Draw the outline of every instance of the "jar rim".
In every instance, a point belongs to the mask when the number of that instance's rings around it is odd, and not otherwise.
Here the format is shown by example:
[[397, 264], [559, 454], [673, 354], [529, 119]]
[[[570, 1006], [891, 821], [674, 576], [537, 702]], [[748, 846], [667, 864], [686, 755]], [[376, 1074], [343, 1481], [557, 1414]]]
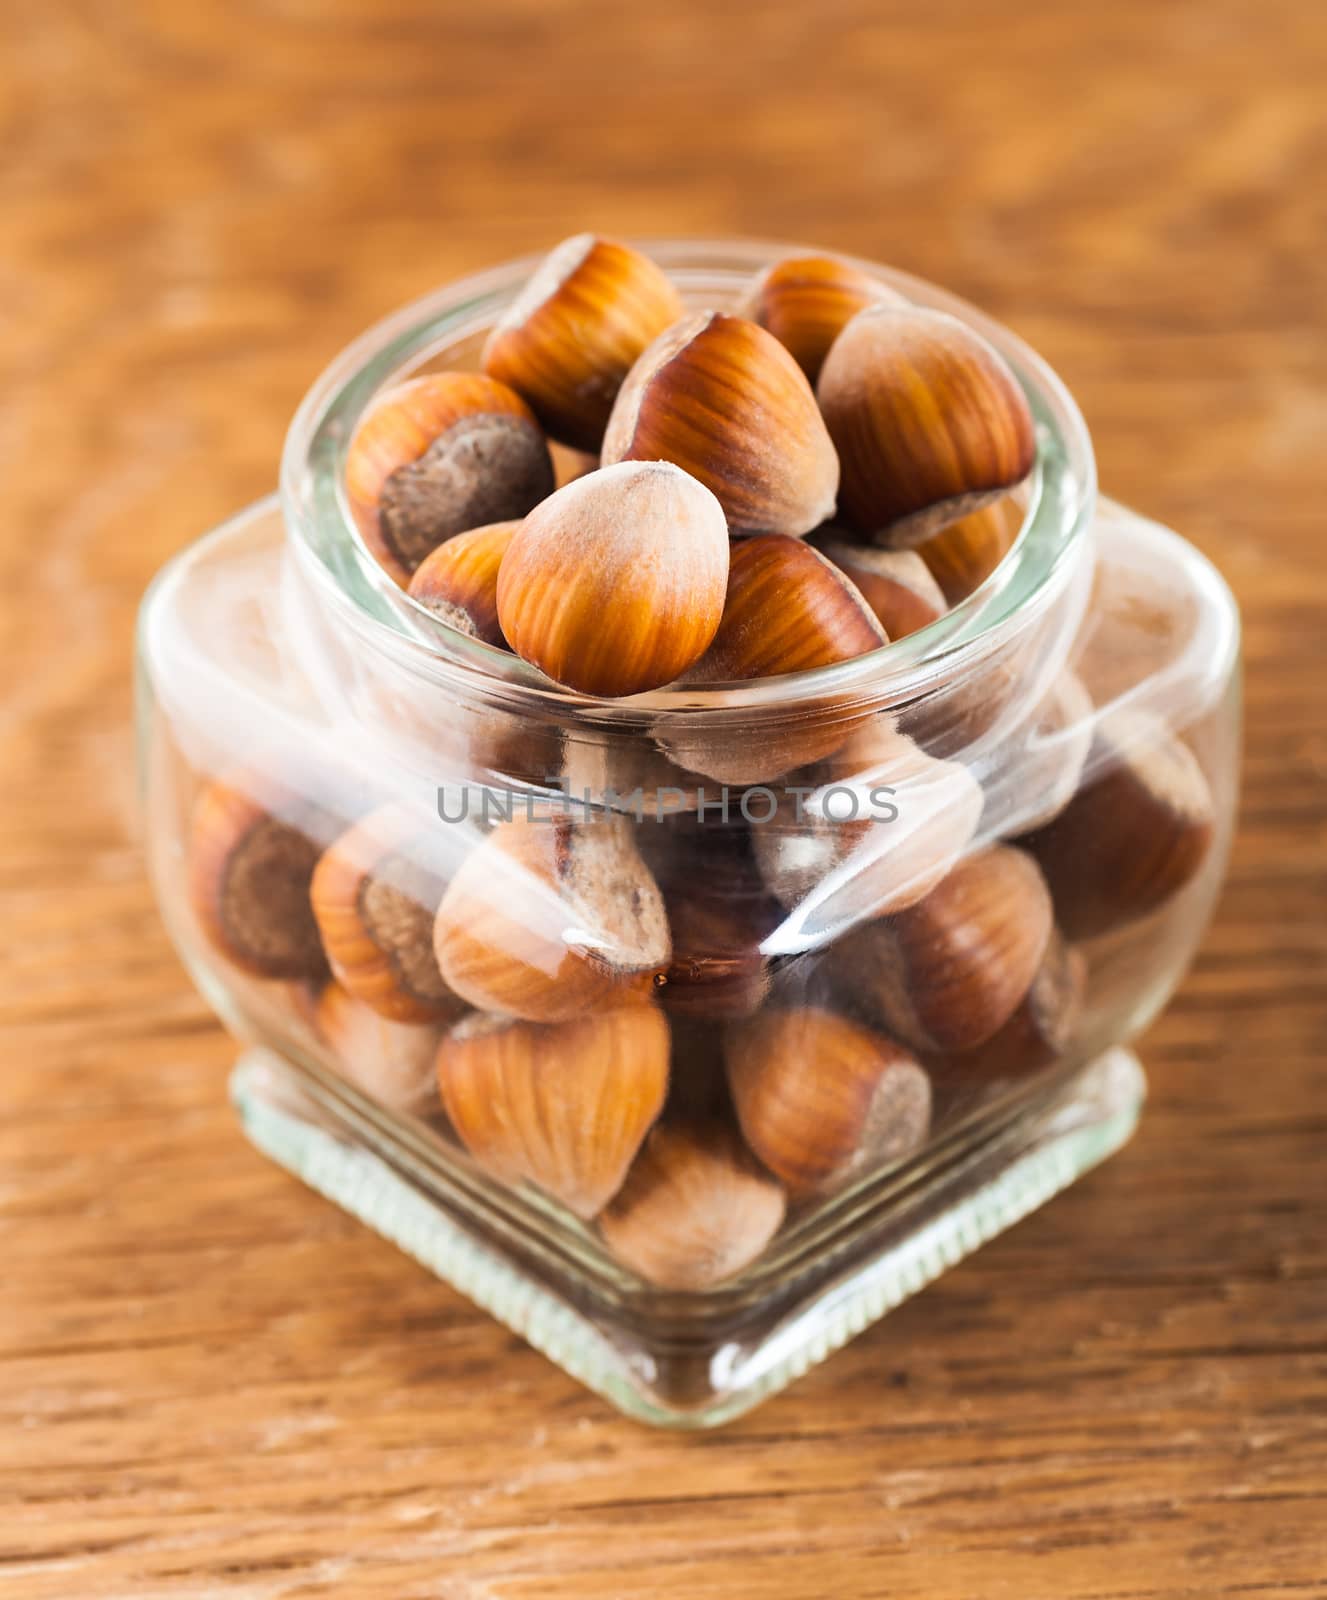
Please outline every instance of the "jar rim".
[[[1023, 340], [963, 300], [913, 275], [835, 251], [835, 257], [867, 273], [924, 307], [954, 314], [995, 346], [1010, 365], [1029, 402], [1038, 439], [1024, 519], [1009, 552], [977, 590], [934, 622], [867, 655], [807, 671], [705, 688], [675, 685], [619, 700], [600, 699], [565, 689], [516, 656], [462, 634], [436, 619], [401, 589], [373, 558], [355, 525], [345, 488], [345, 459], [351, 439], [366, 410], [384, 388], [403, 380], [461, 342], [482, 334], [523, 286], [544, 255], [526, 256], [459, 279], [414, 301], [372, 326], [334, 359], [307, 392], [288, 429], [281, 464], [280, 491], [289, 544], [326, 604], [360, 641], [437, 684], [500, 699], [513, 709], [543, 708], [564, 716], [584, 713], [599, 721], [681, 712], [746, 713], [758, 708], [783, 709], [823, 698], [901, 700], [997, 648], [1053, 600], [1094, 515], [1097, 487], [1094, 455], [1084, 418], [1059, 376]], [[804, 245], [745, 239], [664, 239], [632, 241], [670, 273], [689, 305], [730, 303], [755, 273], [786, 256], [826, 253]]]

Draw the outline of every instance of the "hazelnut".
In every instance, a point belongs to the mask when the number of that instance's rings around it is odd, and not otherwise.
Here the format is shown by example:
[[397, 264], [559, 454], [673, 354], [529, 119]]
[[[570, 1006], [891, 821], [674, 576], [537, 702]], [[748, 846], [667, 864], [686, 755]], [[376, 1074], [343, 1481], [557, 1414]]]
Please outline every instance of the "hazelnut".
[[333, 974], [349, 994], [386, 1018], [408, 1024], [456, 1018], [466, 1007], [443, 981], [433, 950], [433, 923], [446, 878], [425, 826], [398, 807], [385, 807], [362, 820], [336, 840], [319, 859], [310, 884], [313, 910]]
[[[755, 536], [733, 544], [723, 616], [711, 646], [685, 680], [699, 686], [808, 670], [840, 662], [882, 647], [888, 641], [884, 630], [853, 584], [827, 559], [803, 541], [778, 534]], [[661, 723], [657, 735], [666, 752], [682, 767], [729, 786], [762, 785], [834, 751], [861, 722], [832, 705], [810, 708], [798, 718], [778, 710], [772, 717], [751, 716], [739, 731], [725, 725], [715, 730], [682, 715]]]
[[651, 1131], [618, 1193], [598, 1219], [598, 1229], [608, 1247], [621, 1263], [657, 1287], [681, 1291], [704, 1291], [725, 1282], [757, 1259], [781, 1226], [786, 1208], [783, 1190], [757, 1163], [732, 1131], [719, 1123], [698, 1124], [661, 1123]]
[[597, 452], [617, 394], [631, 366], [655, 337], [683, 316], [685, 307], [670, 280], [652, 260], [625, 244], [584, 234], [565, 240], [550, 253], [489, 335], [483, 357], [484, 370], [523, 395], [550, 434], [571, 447]]
[[504, 520], [522, 517], [553, 490], [553, 468], [546, 441], [529, 407], [513, 390], [485, 375], [445, 372], [413, 379], [384, 394], [367, 413], [352, 441], [346, 459], [346, 488], [352, 513], [368, 549], [402, 587], [429, 552], [458, 533]]
[[280, 819], [246, 791], [251, 777], [243, 775], [230, 782], [215, 780], [199, 792], [191, 814], [188, 851], [189, 900], [201, 927], [215, 947], [240, 969], [257, 977], [273, 979], [322, 978], [328, 969], [310, 899], [310, 885], [320, 846], [302, 829]]
[[902, 295], [860, 270], [828, 256], [787, 257], [762, 272], [738, 305], [736, 313], [764, 327], [785, 346], [814, 386], [827, 353], [842, 329], [857, 312], [874, 303], [907, 304]]
[[935, 579], [950, 607], [956, 606], [979, 588], [995, 570], [1013, 545], [1022, 526], [1025, 511], [1016, 497], [1006, 495], [961, 517], [927, 539], [918, 549], [918, 553]]
[[1195, 878], [1209, 853], [1215, 833], [1215, 810], [1208, 782], [1193, 752], [1147, 712], [1121, 712], [1109, 715], [1096, 730], [1083, 786], [1055, 820], [1023, 841], [1040, 864], [1050, 886], [1060, 926], [1072, 940], [1098, 937], [1160, 908]]
[[778, 340], [752, 322], [712, 310], [685, 319], [661, 335], [636, 362], [619, 393], [603, 440], [603, 462], [665, 460], [683, 468], [717, 495], [733, 535], [761, 533], [805, 534], [833, 514], [839, 465], [812, 392], [800, 368]]
[[861, 1173], [905, 1158], [924, 1144], [930, 1126], [931, 1090], [928, 1074], [903, 1048], [884, 1036], [816, 1005], [768, 1010], [731, 1027], [726, 1038], [729, 1080], [742, 1132], [753, 1152], [797, 1198], [840, 1186]]
[[497, 579], [500, 626], [514, 652], [558, 682], [587, 694], [621, 698], [669, 683], [701, 658], [720, 624], [728, 569], [728, 538], [722, 510], [712, 493], [673, 465], [654, 461], [622, 463], [566, 484], [528, 516], [508, 547]]
[[810, 670], [851, 659], [886, 645], [889, 637], [853, 583], [831, 561], [803, 540], [773, 533], [736, 542], [731, 553], [722, 618], [708, 650], [687, 675], [687, 683], [709, 684], [739, 681]]
[[847, 522], [876, 542], [902, 548], [923, 543], [944, 526], [1004, 493], [1028, 475], [1034, 463], [1036, 443], [1029, 403], [1004, 360], [987, 342], [957, 319], [945, 313], [881, 305], [859, 312], [840, 334], [825, 361], [818, 384], [819, 402], [841, 463], [840, 509]]
[[553, 1025], [493, 1017], [471, 1017], [458, 1024], [444, 1037], [437, 1053], [437, 1075], [446, 1114], [462, 1143], [481, 1166], [506, 1183], [531, 1182], [586, 1221], [596, 1216], [619, 1189], [642, 1141], [664, 1106], [668, 1077], [669, 1031], [665, 1017], [652, 1005], [635, 1005]]
[[434, 946], [441, 975], [452, 990], [477, 1008], [536, 1021], [558, 1021], [648, 996], [669, 966], [670, 950], [666, 913], [658, 887], [638, 852], [626, 819], [606, 814], [587, 821], [556, 815], [501, 823], [467, 856], [444, 894], [434, 927]]
[[964, 765], [933, 759], [896, 728], [888, 716], [880, 715], [860, 727], [833, 757], [792, 776], [775, 820], [753, 832], [756, 857], [768, 889], [792, 912], [800, 939], [816, 943], [863, 919], [902, 911], [928, 895], [954, 868], [975, 835], [982, 812], [982, 791]]
[[962, 860], [927, 896], [905, 910], [858, 927], [834, 947], [832, 968], [841, 997], [918, 1052], [933, 1054], [971, 1050], [986, 1042], [1008, 1021], [1027, 994], [1045, 956], [1052, 931], [1052, 901], [1036, 864], [1024, 851], [997, 845]]
[[812, 536], [812, 544], [852, 582], [891, 640], [898, 640], [930, 624], [946, 613], [949, 605], [921, 555], [916, 550], [889, 550], [863, 546], [843, 539], [831, 527]]
[[379, 1104], [390, 1110], [418, 1114], [437, 1103], [435, 1060], [441, 1031], [435, 1026], [392, 1020], [356, 999], [334, 980], [325, 985], [316, 1007], [314, 1021], [318, 1033], [331, 1052], [342, 1075]]
[[408, 592], [442, 622], [493, 647], [507, 648], [497, 615], [497, 583], [500, 564], [521, 522], [513, 519], [459, 533], [426, 556], [409, 581]]
[[1079, 1021], [1086, 981], [1086, 962], [1081, 952], [1069, 945], [1057, 931], [1053, 931], [1041, 964], [1027, 992], [1009, 1020], [984, 1044], [966, 1055], [951, 1057], [948, 1066], [984, 1080], [1009, 1079], [1027, 1075], [1051, 1065], [1066, 1052]]

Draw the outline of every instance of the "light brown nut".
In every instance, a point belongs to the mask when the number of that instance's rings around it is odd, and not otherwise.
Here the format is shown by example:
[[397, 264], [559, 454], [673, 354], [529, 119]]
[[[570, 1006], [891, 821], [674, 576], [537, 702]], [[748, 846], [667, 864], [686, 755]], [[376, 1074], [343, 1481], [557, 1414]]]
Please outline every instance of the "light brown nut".
[[729, 1029], [727, 1046], [729, 1079], [742, 1132], [754, 1153], [798, 1198], [837, 1187], [864, 1172], [904, 1159], [924, 1143], [930, 1127], [931, 1091], [927, 1072], [901, 1047], [883, 1035], [817, 1006], [767, 1010]]
[[463, 633], [498, 648], [507, 648], [498, 618], [497, 595], [498, 574], [503, 557], [522, 522], [509, 520], [465, 531], [448, 540], [425, 557], [410, 579], [407, 592], [440, 620]]
[[315, 1009], [315, 1028], [332, 1054], [341, 1073], [376, 1102], [391, 1110], [418, 1114], [435, 1106], [438, 1100], [435, 1061], [441, 1030], [434, 1025], [392, 1020], [355, 999], [334, 980], [324, 987]]
[[940, 588], [918, 551], [881, 549], [852, 542], [840, 536], [834, 527], [816, 532], [809, 541], [851, 580], [892, 641], [920, 630], [945, 614], [949, 607]]
[[857, 312], [874, 303], [907, 304], [903, 297], [876, 278], [833, 257], [812, 255], [784, 258], [759, 274], [736, 308], [737, 314], [761, 325], [785, 346], [814, 386], [829, 349], [840, 332]]
[[834, 948], [832, 970], [841, 998], [922, 1054], [937, 1054], [975, 1049], [999, 1031], [1019, 1007], [1042, 964], [1052, 933], [1052, 901], [1036, 864], [1024, 851], [998, 845], [962, 860], [932, 892], [908, 909], [858, 927]]
[[666, 915], [659, 889], [634, 844], [631, 824], [610, 815], [590, 821], [561, 815], [530, 819], [518, 816], [497, 826], [464, 861], [444, 894], [434, 927], [434, 946], [440, 972], [451, 990], [479, 1009], [539, 1021], [558, 1021], [649, 997], [666, 970], [671, 956]]
[[228, 780], [214, 780], [200, 789], [190, 817], [188, 852], [188, 893], [197, 920], [214, 947], [242, 970], [259, 978], [321, 978], [328, 970], [310, 900], [310, 884], [320, 848], [310, 834], [275, 815], [247, 791], [251, 780], [243, 773]]
[[1195, 878], [1208, 856], [1215, 833], [1215, 810], [1211, 791], [1197, 757], [1157, 720], [1143, 713], [1122, 712], [1107, 717], [1096, 732], [1083, 787], [1052, 823], [1024, 840], [1043, 869], [1055, 900], [1056, 916], [1067, 937], [1076, 940], [1098, 937], [1160, 908]]
[[729, 568], [727, 527], [715, 496], [680, 469], [662, 461], [621, 463], [572, 481], [531, 512], [509, 545], [498, 575], [497, 602], [501, 629], [513, 651], [558, 682], [589, 695], [626, 697], [671, 682], [702, 657], [720, 623]]
[[433, 925], [447, 876], [431, 829], [412, 814], [391, 805], [374, 812], [343, 834], [321, 856], [313, 874], [310, 891], [314, 914], [333, 973], [347, 993], [386, 1018], [407, 1024], [456, 1019], [467, 1008], [442, 979], [433, 950]]
[[527, 404], [509, 387], [479, 373], [444, 372], [413, 379], [382, 395], [365, 416], [352, 440], [346, 459], [346, 488], [352, 514], [370, 553], [402, 587], [429, 552], [459, 532], [523, 516], [553, 490], [553, 467], [545, 438]]
[[652, 1005], [635, 1005], [552, 1025], [491, 1017], [468, 1018], [445, 1035], [437, 1054], [438, 1079], [446, 1114], [461, 1141], [480, 1165], [507, 1184], [530, 1181], [586, 1221], [597, 1215], [619, 1189], [642, 1141], [664, 1106], [668, 1080], [669, 1032], [666, 1018]]
[[759, 1257], [782, 1224], [786, 1202], [780, 1185], [764, 1172], [737, 1136], [721, 1123], [687, 1124], [665, 1122], [650, 1132], [620, 1191], [598, 1219], [599, 1232], [617, 1259], [649, 1282], [665, 1289], [703, 1291], [727, 1281]]
[[864, 534], [895, 548], [924, 543], [943, 527], [1004, 493], [1027, 476], [1035, 460], [1036, 441], [1028, 401], [1001, 355], [980, 336], [950, 314], [912, 307], [872, 306], [855, 316], [832, 346], [821, 372], [816, 394], [841, 463], [840, 510], [843, 519]]
[[618, 395], [603, 443], [603, 462], [664, 460], [674, 462], [711, 489], [720, 501], [733, 535], [762, 533], [805, 534], [833, 514], [839, 465], [808, 382], [792, 357], [770, 333], [745, 319], [710, 311], [686, 318], [664, 333], [640, 357]]
[[685, 314], [681, 299], [665, 273], [648, 257], [620, 242], [582, 234], [563, 241], [547, 257], [489, 335], [484, 351], [484, 370], [523, 395], [552, 436], [580, 450], [598, 452], [617, 392], [634, 362], [657, 336]]

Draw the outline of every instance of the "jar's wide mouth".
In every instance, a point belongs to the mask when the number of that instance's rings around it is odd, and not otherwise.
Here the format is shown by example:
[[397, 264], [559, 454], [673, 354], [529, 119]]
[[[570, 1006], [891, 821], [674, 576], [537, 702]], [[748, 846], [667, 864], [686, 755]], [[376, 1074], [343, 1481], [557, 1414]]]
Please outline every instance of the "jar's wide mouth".
[[[985, 337], [1008, 361], [1028, 398], [1036, 426], [1038, 458], [1026, 486], [1025, 518], [1010, 551], [984, 584], [940, 619], [880, 650], [829, 667], [715, 688], [668, 687], [621, 701], [599, 700], [565, 690], [519, 658], [441, 625], [400, 589], [366, 549], [350, 512], [344, 485], [347, 449], [362, 416], [380, 391], [457, 352], [456, 365], [472, 365], [482, 336], [526, 283], [542, 257], [523, 258], [456, 281], [412, 303], [369, 330], [339, 355], [310, 389], [291, 424], [282, 458], [281, 495], [291, 544], [325, 603], [356, 638], [433, 682], [532, 707], [540, 703], [565, 715], [583, 707], [598, 719], [690, 710], [786, 708], [825, 697], [885, 700], [902, 697], [1018, 630], [1057, 592], [1071, 550], [1090, 524], [1096, 500], [1095, 462], [1087, 429], [1075, 402], [1053, 370], [1026, 343], [964, 301], [914, 276], [860, 259], [838, 255], [921, 305], [951, 313]], [[731, 306], [760, 269], [788, 255], [813, 253], [808, 246], [746, 240], [639, 241], [638, 246], [669, 272], [689, 306]]]

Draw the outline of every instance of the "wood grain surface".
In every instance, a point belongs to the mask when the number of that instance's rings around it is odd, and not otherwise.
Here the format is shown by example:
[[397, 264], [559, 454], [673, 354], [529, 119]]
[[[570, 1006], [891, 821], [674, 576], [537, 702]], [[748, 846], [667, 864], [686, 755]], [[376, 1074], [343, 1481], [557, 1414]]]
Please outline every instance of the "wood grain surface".
[[[0, 53], [0, 774], [0, 1003], [0, 1594], [35, 1599], [268, 1600], [337, 1594], [373, 1600], [673, 1597], [1154, 1600], [1165, 1595], [1327, 1595], [1327, 748], [1324, 505], [1327, 501], [1327, 12], [1314, 0], [1117, 0], [1113, 5], [755, 0], [631, 7], [605, 0], [190, 0], [5, 0]], [[273, 483], [282, 428], [310, 377], [363, 324], [440, 281], [586, 226], [632, 235], [741, 232], [811, 240], [888, 260], [946, 283], [1008, 320], [1055, 363], [1085, 407], [1109, 491], [1179, 528], [1216, 559], [1239, 594], [1247, 622], [1248, 736], [1243, 826], [1218, 920], [1184, 989], [1144, 1043], [1154, 1100], [1129, 1150], [748, 1418], [711, 1437], [656, 1436], [622, 1419], [453, 1293], [253, 1153], [224, 1098], [233, 1050], [172, 957], [143, 878], [131, 760], [131, 627], [141, 589], [167, 555]]]

